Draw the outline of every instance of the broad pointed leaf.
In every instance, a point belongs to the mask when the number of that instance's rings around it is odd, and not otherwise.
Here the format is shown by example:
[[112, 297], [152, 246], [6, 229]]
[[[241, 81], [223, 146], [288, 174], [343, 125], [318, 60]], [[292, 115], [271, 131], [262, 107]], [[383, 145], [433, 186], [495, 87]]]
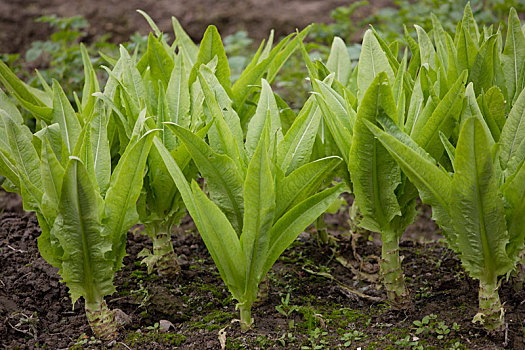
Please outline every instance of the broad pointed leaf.
[[125, 254], [126, 233], [138, 220], [138, 215], [136, 209], [136, 202], [139, 196], [143, 181], [143, 174], [148, 154], [156, 131], [150, 131], [142, 136], [136, 143], [128, 145], [126, 151], [122, 156], [117, 166], [112, 175], [110, 185], [106, 194], [105, 200], [106, 204], [105, 208], [106, 218], [103, 223], [105, 234], [111, 237], [112, 245], [112, 253], [114, 257], [114, 269], [117, 270], [122, 266], [122, 259]]
[[101, 200], [94, 188], [89, 175], [79, 159], [72, 157], [69, 161], [65, 171], [59, 208], [59, 213], [52, 231], [54, 236], [58, 239], [64, 252], [62, 259], [59, 273], [68, 286], [73, 304], [81, 295], [85, 299], [88, 307], [100, 303], [103, 296], [114, 293], [112, 261], [108, 259], [108, 254], [111, 250], [111, 236], [103, 232], [99, 216]]
[[55, 80], [53, 83], [53, 117], [52, 122], [60, 124], [60, 130], [64, 141], [70, 154], [72, 154], [81, 132], [81, 125], [75, 112], [61, 87]]
[[382, 72], [386, 72], [389, 81], [393, 82], [395, 78], [394, 73], [385, 54], [371, 30], [367, 30], [364, 36], [358, 66], [357, 80], [358, 90], [358, 97], [361, 102], [369, 86], [377, 75]]
[[397, 119], [397, 111], [386, 73], [381, 73], [374, 80], [366, 92], [357, 113], [356, 121], [348, 165], [356, 203], [363, 217], [360, 226], [375, 232], [383, 232], [395, 215], [400, 215], [400, 208], [394, 191], [401, 182], [401, 172], [396, 162], [363, 122], [367, 120], [375, 124], [378, 116], [383, 115], [393, 120]]
[[450, 204], [451, 214], [457, 234], [458, 246], [461, 252], [461, 259], [465, 268], [474, 278], [490, 280], [488, 275], [498, 276], [507, 272], [512, 266], [512, 262], [507, 255], [505, 249], [509, 239], [505, 221], [504, 203], [498, 188], [498, 182], [493, 163], [489, 139], [486, 130], [478, 118], [469, 118], [465, 122], [461, 130], [456, 150], [455, 171], [451, 189], [455, 199]]
[[267, 136], [269, 123], [266, 123], [264, 130], [254, 154], [248, 166], [246, 178], [244, 184], [244, 214], [242, 234], [240, 238], [240, 243], [246, 259], [246, 283], [245, 292], [248, 299], [254, 300], [257, 295], [257, 287], [263, 277], [263, 268], [270, 244], [270, 232], [274, 219], [276, 195], [274, 180], [271, 170], [271, 163], [267, 151], [269, 141]]
[[186, 146], [201, 174], [207, 181], [211, 198], [225, 214], [232, 224], [233, 227], [240, 236], [243, 225], [243, 178], [232, 159], [225, 155], [218, 154], [211, 149], [202, 139], [189, 131], [172, 123], [165, 123]]

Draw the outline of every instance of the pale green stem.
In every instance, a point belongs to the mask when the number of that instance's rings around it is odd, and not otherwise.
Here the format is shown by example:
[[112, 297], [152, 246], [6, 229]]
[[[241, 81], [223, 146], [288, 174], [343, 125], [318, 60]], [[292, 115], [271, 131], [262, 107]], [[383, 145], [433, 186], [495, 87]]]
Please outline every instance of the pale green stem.
[[252, 325], [251, 310], [251, 304], [241, 304], [239, 305], [240, 315], [240, 320], [241, 328], [244, 332], [245, 331], [250, 329]]
[[501, 304], [498, 292], [499, 286], [497, 282], [497, 278], [493, 278], [492, 281], [486, 282], [480, 281], [479, 296], [479, 313], [474, 317], [473, 322], [481, 322], [485, 328], [490, 331], [497, 331], [502, 329], [504, 325], [504, 310]]
[[177, 261], [177, 257], [174, 251], [171, 239], [171, 225], [162, 225], [158, 224], [153, 226], [150, 237], [151, 237], [153, 244], [153, 254], [160, 257], [156, 264], [157, 266], [157, 272], [160, 276], [167, 277], [173, 277], [180, 272], [180, 267]]
[[396, 306], [401, 307], [411, 306], [411, 301], [404, 280], [404, 275], [402, 270], [400, 257], [399, 254], [399, 236], [393, 232], [382, 232], [382, 249], [381, 272], [388, 299]]
[[110, 310], [103, 299], [101, 303], [86, 302], [85, 310], [87, 319], [94, 334], [96, 338], [106, 341], [115, 340], [118, 336], [118, 324], [115, 315], [114, 311]]

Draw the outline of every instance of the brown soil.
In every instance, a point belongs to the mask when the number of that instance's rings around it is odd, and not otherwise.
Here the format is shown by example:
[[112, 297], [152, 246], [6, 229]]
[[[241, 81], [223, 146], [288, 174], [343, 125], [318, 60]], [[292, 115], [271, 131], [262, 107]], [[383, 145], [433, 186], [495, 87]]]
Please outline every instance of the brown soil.
[[[243, 334], [236, 319], [235, 301], [231, 298], [192, 223], [187, 218], [182, 231], [172, 236], [183, 271], [178, 278], [170, 280], [148, 275], [136, 256], [145, 247], [150, 245], [149, 239], [138, 230], [129, 233], [125, 267], [117, 274], [116, 283], [118, 292], [106, 298], [110, 307], [119, 308], [132, 317], [132, 323], [121, 330], [121, 337], [113, 344], [101, 344], [93, 339], [80, 300], [72, 310], [67, 288], [59, 281], [56, 269], [45, 262], [38, 253], [36, 239], [40, 232], [34, 215], [7, 211], [0, 215], [0, 349], [30, 349], [45, 347], [52, 349], [78, 348], [153, 349], [220, 349], [219, 334], [224, 334], [228, 349], [264, 349], [269, 348], [298, 349], [307, 346], [321, 345], [325, 348], [341, 348], [346, 341], [349, 349], [410, 349], [415, 347], [407, 344], [415, 339], [426, 349], [450, 349], [456, 342], [459, 349], [524, 349], [522, 325], [525, 309], [521, 302], [525, 296], [524, 290], [514, 291], [509, 282], [504, 283], [500, 294], [506, 310], [507, 332], [491, 335], [471, 322], [477, 303], [477, 283], [466, 276], [454, 254], [438, 242], [423, 244], [406, 241], [402, 243], [403, 266], [416, 309], [397, 311], [384, 302], [385, 294], [377, 280], [377, 258], [381, 248], [372, 241], [359, 241], [355, 256], [347, 230], [332, 225], [346, 223], [346, 209], [326, 219], [334, 236], [338, 241], [336, 245], [319, 246], [313, 227], [302, 235], [275, 265], [269, 275], [270, 285], [268, 297], [252, 310], [256, 328]], [[434, 233], [435, 227], [423, 210], [416, 226], [422, 234]], [[431, 314], [437, 315], [419, 335], [413, 322]], [[289, 305], [297, 307], [287, 318], [276, 310], [290, 293]], [[162, 333], [154, 324], [162, 320], [167, 320], [174, 325], [167, 333]], [[440, 340], [436, 331], [440, 321], [451, 331]], [[357, 290], [367, 297], [359, 297], [350, 290]], [[348, 341], [348, 333], [360, 332]], [[360, 265], [357, 259], [358, 255], [364, 262]]]
[[[150, 29], [147, 23], [135, 10], [140, 9], [146, 11], [157, 23], [162, 31], [172, 34], [171, 16], [176, 16], [194, 40], [199, 41], [208, 24], [216, 24], [223, 35], [231, 34], [242, 29], [247, 31], [251, 37], [258, 39], [265, 38], [273, 27], [276, 31], [277, 36], [288, 34], [313, 22], [330, 22], [330, 12], [337, 7], [352, 3], [347, 0], [166, 0], [68, 0], [0, 0], [0, 53], [24, 52], [32, 41], [46, 39], [50, 29], [46, 24], [34, 23], [34, 19], [42, 15], [55, 14], [59, 16], [83, 15], [91, 25], [89, 29], [89, 37], [106, 33], [112, 34], [112, 41], [117, 42], [127, 41], [130, 35], [137, 31], [146, 34]], [[391, 4], [390, 0], [371, 0], [371, 5], [359, 9], [355, 14], [356, 18], [361, 18], [372, 13], [375, 8]], [[90, 37], [83, 39], [89, 41]]]
[[7, 211], [14, 212], [23, 213], [23, 206], [21, 197], [15, 193], [6, 193], [0, 186], [0, 211]]

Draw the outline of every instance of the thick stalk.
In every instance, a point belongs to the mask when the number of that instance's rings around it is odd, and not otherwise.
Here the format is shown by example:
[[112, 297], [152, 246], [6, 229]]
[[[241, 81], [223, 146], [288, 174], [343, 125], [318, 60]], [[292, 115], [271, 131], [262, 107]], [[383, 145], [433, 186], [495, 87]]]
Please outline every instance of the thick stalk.
[[408, 291], [405, 285], [403, 272], [401, 266], [401, 262], [399, 254], [399, 236], [394, 232], [382, 232], [382, 249], [381, 270], [381, 274], [383, 278], [383, 282], [386, 290], [388, 299], [397, 307], [403, 308], [412, 306]]
[[239, 304], [240, 316], [240, 320], [241, 328], [244, 332], [250, 329], [252, 325], [251, 310], [251, 304], [245, 303], [243, 304]]
[[170, 278], [176, 276], [180, 271], [180, 267], [177, 261], [177, 257], [174, 251], [173, 246], [171, 240], [170, 228], [164, 228], [159, 230], [155, 230], [154, 234], [152, 238], [153, 244], [153, 254], [159, 258], [156, 263], [157, 267], [157, 271], [160, 276], [166, 277]]
[[106, 341], [110, 341], [116, 339], [118, 336], [118, 325], [117, 321], [115, 317], [115, 312], [109, 309], [105, 301], [103, 300], [99, 303], [90, 303], [86, 302], [85, 310], [88, 321], [93, 332], [96, 338]]
[[480, 281], [479, 296], [479, 312], [474, 316], [473, 322], [480, 322], [488, 331], [497, 331], [502, 329], [504, 325], [504, 310], [501, 304], [498, 292], [499, 286], [497, 282], [497, 278], [493, 278], [493, 280], [489, 282]]

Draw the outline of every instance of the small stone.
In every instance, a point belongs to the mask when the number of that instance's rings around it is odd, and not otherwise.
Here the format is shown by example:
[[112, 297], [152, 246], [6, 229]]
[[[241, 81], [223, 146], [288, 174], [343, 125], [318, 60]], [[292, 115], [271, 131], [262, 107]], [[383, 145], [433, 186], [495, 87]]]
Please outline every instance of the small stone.
[[114, 313], [116, 322], [120, 325], [118, 326], [125, 326], [129, 324], [131, 324], [132, 320], [131, 316], [130, 316], [125, 313], [120, 309], [113, 309]]
[[311, 235], [305, 232], [303, 232], [299, 234], [298, 239], [300, 241], [301, 241], [305, 242], [309, 240], [310, 236]]
[[179, 256], [177, 260], [180, 266], [182, 267], [186, 267], [190, 265], [190, 263], [186, 255], [184, 254], [183, 254]]
[[166, 320], [160, 320], [159, 323], [159, 331], [164, 333], [168, 332], [171, 327], [175, 328], [173, 324], [170, 321]]

